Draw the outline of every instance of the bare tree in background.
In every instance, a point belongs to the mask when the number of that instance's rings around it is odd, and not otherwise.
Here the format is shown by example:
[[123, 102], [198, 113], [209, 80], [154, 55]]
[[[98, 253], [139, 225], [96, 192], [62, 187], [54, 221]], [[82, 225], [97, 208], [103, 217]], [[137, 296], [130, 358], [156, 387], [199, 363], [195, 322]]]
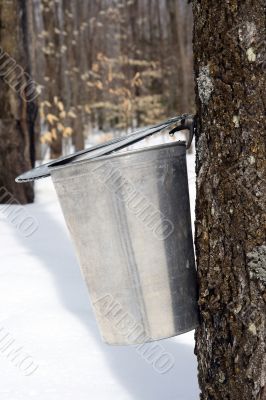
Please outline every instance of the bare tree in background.
[[51, 158], [57, 158], [62, 152], [62, 139], [72, 138], [76, 150], [83, 149], [85, 136], [92, 127], [99, 131], [110, 132], [120, 131], [121, 133], [137, 126], [155, 123], [165, 118], [184, 112], [193, 112], [194, 106], [192, 65], [192, 14], [191, 7], [181, 0], [100, 0], [96, 1], [82, 0], [59, 0], [55, 2], [44, 0], [28, 0], [32, 5], [31, 21], [35, 35], [35, 42], [32, 47], [37, 65], [34, 69], [34, 76], [43, 88], [39, 101], [40, 105], [39, 124], [41, 132], [40, 141], [49, 145], [51, 150]]
[[193, 2], [194, 14], [194, 49], [198, 120], [199, 124], [197, 138], [197, 192], [196, 215], [196, 244], [200, 290], [199, 302], [201, 317], [201, 324], [196, 333], [196, 349], [199, 365], [199, 378], [202, 400], [252, 400], [266, 400], [266, 294], [265, 189], [266, 176], [265, 165], [266, 100], [265, 69], [266, 56], [265, 41], [265, 1], [239, 1], [221, 2], [206, 0], [198, 1]]
[[[0, 0], [0, 41], [1, 45], [0, 64], [1, 79], [0, 86], [0, 186], [9, 192], [22, 204], [32, 202], [34, 197], [33, 188], [31, 184], [19, 185], [15, 184], [15, 177], [23, 171], [30, 169], [34, 164], [34, 121], [36, 113], [36, 107], [33, 100], [29, 102], [25, 92], [28, 88], [24, 84], [29, 76], [24, 74], [23, 70], [30, 74], [29, 56], [28, 47], [28, 32], [26, 3], [19, 0], [10, 0], [8, 1]], [[1, 197], [1, 202], [10, 201], [10, 197]]]

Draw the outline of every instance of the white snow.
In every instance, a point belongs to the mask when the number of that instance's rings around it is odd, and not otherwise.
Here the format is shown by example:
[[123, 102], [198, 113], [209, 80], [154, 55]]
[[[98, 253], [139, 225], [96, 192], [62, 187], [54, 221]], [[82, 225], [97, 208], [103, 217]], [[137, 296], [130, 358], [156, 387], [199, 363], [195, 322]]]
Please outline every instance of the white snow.
[[[175, 367], [165, 374], [160, 376], [137, 352], [134, 347], [113, 347], [102, 343], [90, 305], [87, 290], [82, 279], [65, 223], [50, 178], [36, 182], [36, 204], [26, 206], [27, 212], [38, 220], [39, 228], [32, 236], [25, 238], [0, 211], [1, 274], [0, 283], [0, 367], [1, 375], [0, 396], [1, 400], [136, 400], [194, 400], [199, 398], [199, 391], [197, 382], [196, 359], [194, 355], [194, 331], [162, 342], [165, 349], [175, 357]], [[20, 347], [31, 356], [38, 368], [31, 376], [25, 376], [22, 370], [1, 351], [3, 331], [8, 332], [15, 341], [14, 346]], [[192, 210], [194, 209], [195, 190], [194, 167], [194, 155], [188, 155], [188, 163]]]

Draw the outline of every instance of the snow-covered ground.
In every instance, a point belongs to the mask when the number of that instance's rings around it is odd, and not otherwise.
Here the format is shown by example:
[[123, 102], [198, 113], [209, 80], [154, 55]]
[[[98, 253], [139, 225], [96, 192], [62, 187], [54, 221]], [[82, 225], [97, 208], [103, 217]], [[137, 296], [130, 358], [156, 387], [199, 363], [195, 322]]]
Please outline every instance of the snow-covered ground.
[[[106, 345], [101, 341], [90, 305], [86, 287], [83, 282], [55, 192], [50, 178], [36, 182], [36, 203], [25, 207], [26, 211], [38, 221], [39, 227], [30, 237], [25, 237], [0, 208], [0, 255], [1, 259], [0, 274], [0, 371], [1, 375], [0, 392], [1, 400], [129, 400], [195, 400], [199, 398], [199, 391], [197, 382], [196, 359], [193, 353], [194, 347], [194, 331], [177, 337], [161, 341], [166, 351], [174, 355], [175, 365], [167, 374], [159, 375], [136, 351], [134, 347], [115, 347]], [[192, 210], [194, 209], [194, 156], [189, 154], [188, 163]], [[20, 352], [27, 355], [23, 358], [7, 356], [8, 350], [21, 348]]]

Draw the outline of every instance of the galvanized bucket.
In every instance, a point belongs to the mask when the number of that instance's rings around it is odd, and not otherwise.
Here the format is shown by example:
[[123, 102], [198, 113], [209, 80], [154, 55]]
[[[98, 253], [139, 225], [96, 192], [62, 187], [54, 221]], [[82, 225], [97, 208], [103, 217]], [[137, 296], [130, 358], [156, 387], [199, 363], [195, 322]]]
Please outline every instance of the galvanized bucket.
[[190, 209], [186, 161], [186, 142], [176, 142], [122, 153], [117, 153], [56, 166], [49, 170], [70, 232], [74, 243], [83, 275], [89, 290], [90, 297], [102, 337], [106, 343], [120, 345], [142, 343], [174, 336], [194, 329], [198, 324], [197, 292], [196, 275], [191, 227]]

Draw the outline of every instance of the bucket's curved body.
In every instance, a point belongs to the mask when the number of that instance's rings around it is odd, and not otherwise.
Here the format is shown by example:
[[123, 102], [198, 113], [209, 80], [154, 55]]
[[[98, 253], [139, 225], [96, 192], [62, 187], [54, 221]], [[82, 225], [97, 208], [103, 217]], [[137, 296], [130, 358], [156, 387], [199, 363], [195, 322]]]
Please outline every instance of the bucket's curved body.
[[192, 236], [186, 163], [186, 148], [183, 142], [168, 144], [125, 153], [116, 154], [52, 169], [51, 174], [69, 230], [75, 245], [83, 275], [88, 287], [91, 300], [100, 330], [104, 341], [110, 344], [135, 344], [174, 336], [192, 329], [198, 324], [197, 293], [196, 276]]

